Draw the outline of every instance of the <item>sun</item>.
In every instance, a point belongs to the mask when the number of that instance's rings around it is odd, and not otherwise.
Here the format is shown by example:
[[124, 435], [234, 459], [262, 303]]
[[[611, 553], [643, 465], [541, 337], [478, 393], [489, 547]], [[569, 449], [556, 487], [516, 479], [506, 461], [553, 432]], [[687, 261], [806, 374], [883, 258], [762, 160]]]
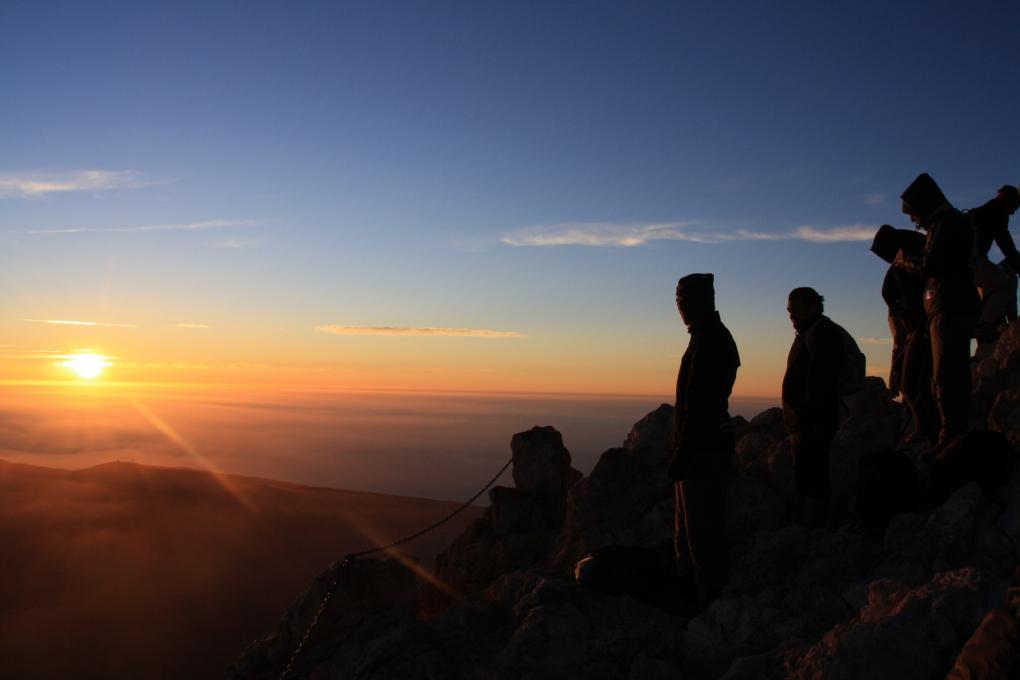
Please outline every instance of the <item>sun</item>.
[[101, 375], [105, 367], [110, 365], [105, 356], [89, 353], [81, 353], [79, 354], [69, 355], [68, 359], [60, 365], [71, 369], [80, 379], [94, 379]]

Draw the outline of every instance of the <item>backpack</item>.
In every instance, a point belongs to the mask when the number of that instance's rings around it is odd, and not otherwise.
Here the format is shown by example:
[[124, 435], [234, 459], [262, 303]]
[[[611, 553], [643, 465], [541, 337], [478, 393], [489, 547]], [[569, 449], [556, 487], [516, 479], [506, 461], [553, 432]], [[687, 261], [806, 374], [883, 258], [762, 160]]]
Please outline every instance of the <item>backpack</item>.
[[[843, 354], [838, 379], [838, 392], [841, 397], [849, 396], [864, 389], [866, 372], [866, 357], [860, 350], [854, 338], [841, 326], [824, 316], [821, 323], [828, 322], [836, 329], [842, 342]], [[813, 343], [813, 336], [819, 324], [815, 324], [808, 332], [805, 342], [810, 350]]]

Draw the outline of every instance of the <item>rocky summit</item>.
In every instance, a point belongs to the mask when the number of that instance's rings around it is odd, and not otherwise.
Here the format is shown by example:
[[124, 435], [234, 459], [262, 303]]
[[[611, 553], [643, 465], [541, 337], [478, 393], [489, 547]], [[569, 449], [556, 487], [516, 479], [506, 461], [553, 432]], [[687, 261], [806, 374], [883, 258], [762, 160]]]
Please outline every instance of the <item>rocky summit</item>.
[[1006, 678], [1020, 672], [1020, 466], [1014, 464], [1020, 439], [1020, 327], [1015, 323], [974, 362], [973, 432], [938, 454], [922, 444], [909, 443], [910, 417], [877, 377], [846, 401], [844, 421], [832, 449], [833, 517], [828, 528], [808, 528], [799, 523], [792, 462], [779, 409], [769, 409], [749, 421], [733, 418], [737, 442], [729, 489], [726, 522], [732, 568], [723, 596], [695, 612], [675, 600], [684, 596], [646, 566], [623, 572], [623, 585], [615, 590], [578, 585], [573, 572], [577, 560], [617, 545], [617, 555], [670, 560], [673, 532], [673, 487], [667, 478], [672, 408], [664, 404], [637, 422], [620, 447], [607, 450], [586, 478], [574, 469], [560, 433], [548, 426], [513, 435], [513, 487], [493, 487], [486, 512], [439, 556], [431, 573], [408, 561], [363, 559], [331, 565], [293, 605], [274, 632], [249, 646], [230, 670], [233, 680], [281, 678], [394, 680], [746, 678], [857, 679]]

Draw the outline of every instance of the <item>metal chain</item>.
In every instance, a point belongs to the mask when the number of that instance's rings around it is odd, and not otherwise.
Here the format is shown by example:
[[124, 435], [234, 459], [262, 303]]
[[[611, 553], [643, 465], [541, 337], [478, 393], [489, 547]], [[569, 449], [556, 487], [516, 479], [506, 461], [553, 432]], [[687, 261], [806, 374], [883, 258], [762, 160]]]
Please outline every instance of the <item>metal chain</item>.
[[[385, 551], [411, 541], [424, 535], [437, 528], [467, 508], [495, 483], [513, 462], [513, 456], [481, 490], [450, 513], [427, 527], [415, 533], [386, 545], [354, 553], [347, 554], [338, 568], [343, 569], [357, 558], [378, 552]], [[293, 652], [286, 666], [280, 676], [280, 680], [286, 680], [293, 670], [294, 665], [331, 599], [339, 583], [339, 575], [336, 565], [333, 565], [333, 578], [315, 614]]]
[[388, 550], [418, 538], [437, 528], [467, 508], [495, 483], [498, 478], [502, 475], [513, 462], [512, 456], [489, 482], [477, 493], [449, 514], [425, 528], [411, 535], [386, 545], [346, 555], [345, 560], [353, 559], [375, 553]]

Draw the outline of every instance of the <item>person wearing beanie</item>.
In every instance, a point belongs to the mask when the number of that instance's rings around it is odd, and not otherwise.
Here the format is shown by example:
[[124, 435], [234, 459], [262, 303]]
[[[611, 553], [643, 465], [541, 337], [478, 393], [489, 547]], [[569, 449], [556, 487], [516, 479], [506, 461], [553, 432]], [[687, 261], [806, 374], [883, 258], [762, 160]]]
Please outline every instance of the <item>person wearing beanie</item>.
[[894, 261], [895, 266], [925, 278], [924, 307], [927, 318], [932, 357], [934, 393], [940, 418], [940, 430], [936, 446], [941, 447], [951, 439], [965, 433], [968, 426], [971, 392], [970, 347], [980, 308], [980, 300], [974, 285], [974, 270], [972, 262], [973, 230], [968, 220], [952, 206], [934, 180], [928, 174], [920, 174], [902, 194], [902, 210], [927, 236], [922, 256], [913, 256], [901, 251]]
[[994, 341], [998, 335], [998, 326], [1010, 310], [1016, 307], [1017, 281], [1015, 274], [1009, 273], [989, 260], [988, 254], [992, 244], [997, 244], [1012, 272], [1020, 271], [1020, 255], [1009, 231], [1009, 218], [1020, 206], [1020, 192], [1012, 185], [1004, 185], [998, 191], [996, 196], [981, 206], [973, 209], [966, 214], [974, 228], [976, 257], [975, 270], [975, 283], [980, 292], [982, 301], [981, 315], [975, 331], [979, 344]]
[[678, 570], [681, 576], [692, 581], [697, 590], [698, 606], [703, 607], [719, 596], [728, 577], [727, 544], [724, 527], [727, 481], [735, 445], [728, 410], [728, 401], [740, 363], [737, 346], [715, 307], [714, 278], [712, 274], [691, 274], [680, 279], [676, 288], [676, 303], [680, 316], [691, 337], [681, 360], [677, 381], [673, 431], [673, 457], [668, 469], [669, 477], [675, 482], [676, 504], [675, 542]]

